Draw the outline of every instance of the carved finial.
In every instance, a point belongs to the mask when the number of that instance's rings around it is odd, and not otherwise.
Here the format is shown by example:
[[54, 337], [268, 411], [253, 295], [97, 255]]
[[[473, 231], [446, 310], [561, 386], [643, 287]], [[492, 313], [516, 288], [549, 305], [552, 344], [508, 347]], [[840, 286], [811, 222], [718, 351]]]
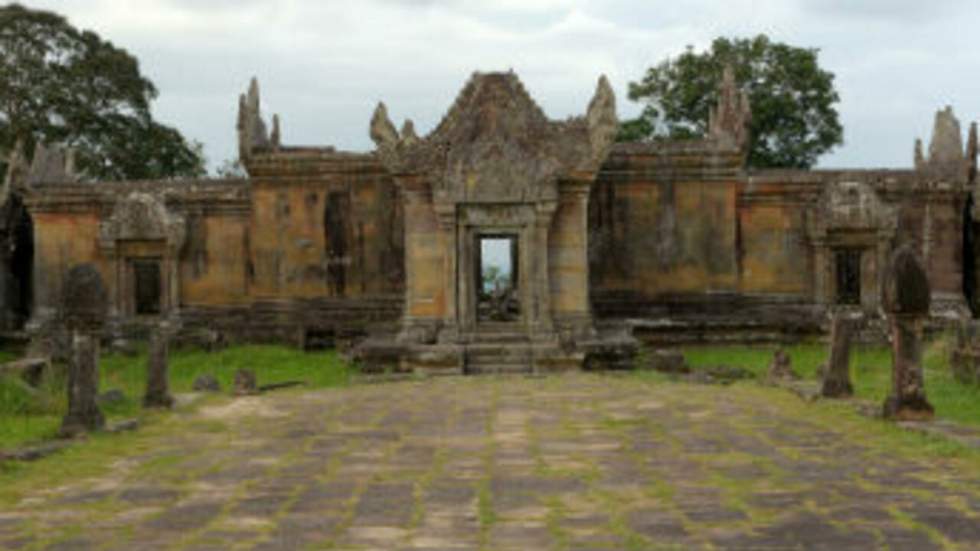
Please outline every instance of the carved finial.
[[916, 138], [914, 146], [914, 166], [916, 169], [920, 169], [924, 167], [926, 163], [924, 156], [923, 149], [923, 144], [921, 138]]
[[239, 142], [239, 154], [241, 159], [248, 158], [255, 149], [269, 148], [270, 143], [265, 124], [261, 117], [260, 110], [260, 101], [258, 81], [254, 76], [250, 82], [247, 94], [240, 96], [238, 122], [237, 126]]
[[65, 155], [65, 160], [64, 171], [66, 175], [69, 179], [74, 180], [76, 175], [76, 152], [74, 148], [67, 148]]
[[19, 138], [7, 158], [7, 170], [5, 176], [3, 185], [4, 201], [7, 193], [12, 188], [25, 182], [25, 178], [29, 170], [29, 166], [24, 151], [23, 141]]
[[379, 102], [372, 117], [370, 125], [370, 137], [376, 143], [378, 147], [383, 149], [395, 147], [399, 141], [399, 135], [394, 125], [391, 121], [388, 115], [386, 106], [383, 102]]
[[281, 141], [280, 120], [278, 114], [274, 114], [272, 120], [272, 129], [270, 135], [270, 140], [271, 146], [275, 149], [281, 148]]
[[749, 140], [749, 125], [751, 121], [751, 108], [747, 94], [738, 89], [733, 66], [727, 65], [723, 72], [723, 77], [718, 90], [718, 104], [709, 111], [708, 132], [709, 137], [744, 150]]
[[418, 137], [415, 131], [413, 121], [406, 118], [401, 129], [400, 134], [401, 143], [405, 145], [411, 145], [417, 141], [418, 141]]
[[932, 138], [929, 148], [929, 163], [934, 165], [939, 164], [958, 163], [964, 160], [961, 130], [959, 121], [955, 117], [951, 106], [947, 106], [944, 110], [937, 111], [934, 126]]
[[53, 146], [49, 148], [39, 142], [35, 145], [34, 156], [26, 180], [27, 185], [50, 183], [60, 183], [76, 181], [74, 154], [74, 150]]
[[618, 129], [618, 121], [616, 113], [616, 104], [614, 92], [606, 76], [602, 74], [598, 80], [596, 90], [589, 104], [586, 116], [589, 132], [589, 136], [593, 151], [596, 157], [604, 157], [609, 147], [613, 142]]
[[247, 108], [253, 112], [258, 113], [260, 106], [260, 102], [259, 87], [257, 77], [253, 76], [250, 80], [250, 82], [247, 94]]

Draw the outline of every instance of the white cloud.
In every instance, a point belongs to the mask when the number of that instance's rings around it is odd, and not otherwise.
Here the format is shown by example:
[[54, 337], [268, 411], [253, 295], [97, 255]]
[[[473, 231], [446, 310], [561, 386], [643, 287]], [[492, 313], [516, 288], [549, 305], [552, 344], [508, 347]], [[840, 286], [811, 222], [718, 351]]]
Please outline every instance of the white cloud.
[[853, 166], [909, 165], [912, 139], [928, 132], [935, 109], [950, 102], [964, 121], [977, 118], [980, 107], [980, 62], [971, 39], [980, 8], [974, 0], [861, 0], [693, 0], [682, 2], [639, 2], [628, 0], [373, 0], [345, 1], [257, 0], [35, 0], [31, 5], [57, 11], [135, 54], [161, 93], [154, 110], [160, 118], [203, 143], [213, 163], [232, 156], [236, 150], [234, 128], [237, 97], [253, 74], [261, 78], [264, 112], [280, 112], [287, 143], [333, 144], [343, 148], [370, 149], [366, 126], [376, 101], [385, 99], [395, 119], [411, 117], [422, 132], [435, 126], [473, 70], [516, 70], [534, 97], [550, 116], [559, 118], [583, 112], [600, 73], [608, 74], [618, 94], [620, 117], [633, 116], [639, 109], [625, 98], [627, 82], [641, 77], [645, 68], [692, 45], [702, 49], [716, 36], [746, 36], [764, 32], [782, 42], [821, 49], [821, 64], [836, 74], [847, 144], [821, 164]]

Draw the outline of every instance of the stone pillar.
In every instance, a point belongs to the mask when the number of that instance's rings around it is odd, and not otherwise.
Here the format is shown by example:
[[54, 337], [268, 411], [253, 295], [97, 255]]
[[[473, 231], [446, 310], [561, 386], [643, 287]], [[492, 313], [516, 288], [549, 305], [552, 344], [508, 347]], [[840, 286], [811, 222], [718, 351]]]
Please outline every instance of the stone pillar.
[[897, 314], [889, 316], [892, 340], [893, 373], [892, 378], [892, 390], [884, 405], [884, 417], [900, 420], [920, 420], [932, 418], [934, 411], [925, 394], [922, 364], [922, 345], [921, 340], [923, 316]]
[[833, 313], [830, 341], [830, 354], [827, 366], [823, 376], [821, 395], [830, 398], [845, 398], [853, 395], [853, 388], [850, 376], [850, 350], [853, 337], [859, 328], [863, 318], [857, 314], [841, 312]]
[[169, 392], [168, 373], [168, 353], [170, 334], [169, 324], [165, 322], [160, 324], [150, 335], [147, 371], [147, 387], [143, 403], [145, 408], [171, 408], [174, 402]]
[[533, 249], [529, 252], [533, 254], [533, 286], [534, 306], [532, 321], [533, 332], [539, 337], [552, 338], [554, 329], [551, 299], [549, 257], [549, 235], [552, 218], [557, 208], [557, 203], [543, 203], [538, 205], [533, 230], [533, 236], [534, 242]]
[[891, 331], [893, 368], [891, 393], [883, 405], [883, 414], [886, 418], [898, 420], [921, 420], [930, 419], [935, 411], [926, 398], [921, 360], [922, 356], [921, 336], [923, 323], [929, 312], [931, 293], [929, 281], [912, 245], [905, 245], [897, 250], [890, 261], [882, 302], [889, 317]]
[[81, 432], [98, 430], [104, 427], [105, 420], [96, 403], [98, 388], [98, 376], [99, 336], [105, 324], [108, 295], [100, 273], [91, 264], [81, 264], [72, 268], [66, 276], [61, 301], [61, 307], [65, 327], [72, 333], [71, 356], [69, 364], [68, 397], [68, 411], [63, 420], [60, 434], [65, 437], [75, 436]]
[[445, 306], [441, 328], [437, 340], [442, 343], [456, 342], [459, 336], [458, 309], [457, 272], [458, 242], [455, 205], [440, 205], [435, 206], [438, 220], [439, 236], [444, 251], [443, 266], [443, 279], [446, 285], [445, 294]]
[[84, 432], [100, 430], [105, 426], [105, 419], [96, 402], [99, 375], [98, 368], [99, 347], [98, 338], [75, 330], [72, 339], [72, 354], [69, 366], [68, 393], [68, 411], [63, 419], [60, 433], [61, 437], [72, 437]]

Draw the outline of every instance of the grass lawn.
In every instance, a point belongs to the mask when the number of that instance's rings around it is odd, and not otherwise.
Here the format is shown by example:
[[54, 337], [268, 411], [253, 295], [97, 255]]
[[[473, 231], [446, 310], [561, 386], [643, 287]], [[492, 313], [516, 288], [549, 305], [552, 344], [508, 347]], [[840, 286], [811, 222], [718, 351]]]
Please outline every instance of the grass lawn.
[[[242, 367], [255, 370], [260, 385], [295, 380], [305, 381], [308, 388], [343, 386], [349, 382], [350, 368], [335, 352], [306, 353], [287, 346], [249, 345], [232, 347], [218, 352], [210, 353], [195, 349], [170, 351], [170, 388], [173, 393], [190, 392], [194, 381], [201, 374], [211, 374], [219, 380], [223, 390], [229, 390], [236, 370]], [[67, 406], [65, 373], [57, 373], [46, 379], [39, 390], [33, 390], [15, 378], [0, 378], [0, 449], [51, 438], [56, 434]], [[100, 391], [119, 389], [126, 395], [125, 401], [105, 406], [103, 410], [109, 420], [142, 416], [141, 404], [146, 382], [146, 350], [134, 356], [107, 354], [100, 359]]]
[[[948, 362], [950, 339], [938, 338], [927, 344], [924, 355], [926, 393], [929, 400], [936, 409], [937, 417], [967, 424], [980, 425], [980, 387], [961, 384], [955, 380]], [[857, 397], [882, 404], [890, 390], [891, 382], [891, 353], [889, 348], [882, 346], [859, 345], [852, 348], [851, 365], [852, 382]], [[695, 368], [722, 364], [743, 367], [756, 373], [760, 378], [764, 376], [776, 346], [701, 346], [684, 348], [683, 352], [689, 364]], [[825, 344], [811, 343], [783, 347], [792, 359], [792, 366], [797, 373], [808, 379], [815, 379], [818, 366], [827, 361], [829, 350]]]

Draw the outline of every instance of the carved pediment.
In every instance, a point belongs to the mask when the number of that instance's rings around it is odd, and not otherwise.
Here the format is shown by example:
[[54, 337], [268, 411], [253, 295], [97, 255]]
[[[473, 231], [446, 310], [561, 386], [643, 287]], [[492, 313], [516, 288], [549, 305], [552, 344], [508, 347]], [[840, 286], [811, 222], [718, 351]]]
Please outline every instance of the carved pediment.
[[384, 104], [379, 105], [372, 120], [371, 133], [383, 162], [394, 174], [417, 174], [428, 178], [437, 199], [445, 201], [477, 201], [522, 202], [557, 198], [557, 181], [574, 173], [594, 174], [611, 146], [616, 132], [615, 98], [605, 78], [601, 78], [587, 115], [559, 122], [549, 120], [529, 95], [514, 72], [501, 73], [475, 73], [439, 125], [424, 138], [416, 137], [410, 120], [400, 135], [388, 118]]
[[823, 236], [832, 231], [844, 231], [853, 232], [860, 231], [889, 234], [894, 233], [897, 227], [897, 212], [894, 207], [884, 202], [874, 188], [866, 182], [850, 181], [838, 181], [830, 184], [826, 187], [819, 201], [817, 209], [812, 213], [810, 233], [814, 237]]
[[161, 241], [173, 250], [178, 250], [182, 247], [186, 233], [186, 225], [183, 217], [169, 211], [160, 199], [147, 193], [134, 192], [126, 197], [118, 200], [110, 217], [100, 225], [100, 240], [103, 248], [114, 249], [119, 241]]

